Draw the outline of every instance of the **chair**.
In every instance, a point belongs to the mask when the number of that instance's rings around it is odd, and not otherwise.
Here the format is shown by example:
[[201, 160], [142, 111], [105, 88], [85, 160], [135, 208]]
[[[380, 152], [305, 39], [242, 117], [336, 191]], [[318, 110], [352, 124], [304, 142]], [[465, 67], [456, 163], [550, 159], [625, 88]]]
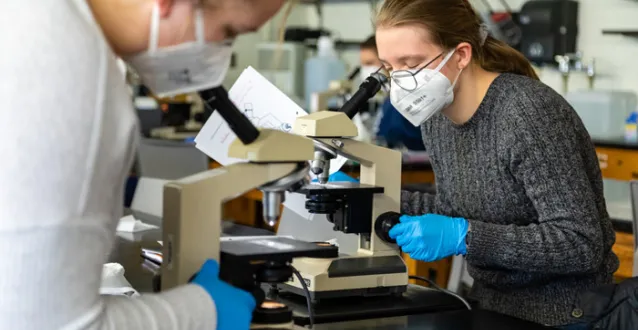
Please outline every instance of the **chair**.
[[168, 180], [174, 180], [178, 179], [207, 170], [209, 167], [209, 161], [207, 156], [192, 144], [178, 141], [155, 139], [149, 139], [143, 138], [140, 142], [137, 153], [138, 164], [141, 177]]
[[167, 182], [205, 171], [209, 168], [209, 158], [192, 144], [182, 142], [156, 139], [142, 139], [137, 151], [137, 162], [139, 179], [130, 208], [135, 217], [151, 224], [161, 225], [163, 196], [163, 187]]
[[452, 265], [450, 275], [448, 281], [447, 289], [458, 294], [463, 294], [464, 285], [470, 287], [473, 285], [473, 279], [467, 271], [466, 266], [466, 262], [463, 256], [454, 256], [452, 259]]
[[633, 276], [638, 276], [638, 181], [630, 181], [630, 191], [632, 211], [633, 229], [634, 248], [633, 267]]

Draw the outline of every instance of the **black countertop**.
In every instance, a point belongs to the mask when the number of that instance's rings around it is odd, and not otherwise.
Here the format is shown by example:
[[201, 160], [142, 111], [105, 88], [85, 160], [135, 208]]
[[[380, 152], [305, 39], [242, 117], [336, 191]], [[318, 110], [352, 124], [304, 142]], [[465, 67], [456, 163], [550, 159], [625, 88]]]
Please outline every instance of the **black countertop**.
[[[428, 314], [383, 318], [315, 325], [314, 329], [320, 330], [343, 329], [355, 330], [360, 329], [396, 330], [403, 329], [462, 330], [466, 329], [479, 330], [503, 330], [507, 329], [526, 330], [539, 330], [548, 328], [500, 314], [481, 310], [468, 311], [437, 312]], [[140, 254], [140, 249], [144, 248], [161, 250], [161, 245], [156, 241], [161, 240], [161, 230], [150, 230], [138, 234], [118, 236], [115, 247], [110, 256], [110, 262], [118, 262], [125, 268], [125, 276], [132, 286], [141, 293], [153, 292], [153, 277], [160, 271], [157, 267], [144, 261]], [[265, 231], [248, 227], [227, 225], [224, 231], [225, 235], [264, 235]]]
[[638, 150], [638, 142], [628, 142], [621, 138], [616, 139], [592, 139], [595, 146], [600, 147], [612, 148], [632, 150]]
[[314, 329], [319, 330], [335, 330], [339, 329], [358, 330], [397, 330], [401, 329], [440, 330], [532, 330], [552, 329], [540, 325], [505, 316], [500, 314], [482, 310], [475, 310], [471, 311], [463, 310], [461, 311], [453, 311], [398, 317], [366, 320], [315, 325]]
[[614, 219], [612, 218], [611, 220], [614, 230], [620, 232], [632, 234], [633, 232], [633, 225], [631, 221], [626, 220]]

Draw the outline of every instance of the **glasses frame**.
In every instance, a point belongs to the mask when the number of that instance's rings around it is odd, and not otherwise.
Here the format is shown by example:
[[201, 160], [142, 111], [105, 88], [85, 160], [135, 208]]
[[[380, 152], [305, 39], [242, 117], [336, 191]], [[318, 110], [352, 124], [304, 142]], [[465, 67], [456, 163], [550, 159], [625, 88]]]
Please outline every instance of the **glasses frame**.
[[[442, 57], [445, 52], [441, 52], [440, 54], [417, 70], [417, 71], [413, 72], [410, 70], [400, 70], [394, 71], [390, 73], [390, 80], [397, 84], [400, 88], [406, 91], [410, 92], [416, 90], [418, 86], [415, 76], [434, 62], [438, 59]], [[406, 88], [399, 83], [399, 80], [394, 76], [399, 73], [406, 76], [400, 77], [403, 78], [409, 76], [411, 76], [414, 81], [414, 88]]]

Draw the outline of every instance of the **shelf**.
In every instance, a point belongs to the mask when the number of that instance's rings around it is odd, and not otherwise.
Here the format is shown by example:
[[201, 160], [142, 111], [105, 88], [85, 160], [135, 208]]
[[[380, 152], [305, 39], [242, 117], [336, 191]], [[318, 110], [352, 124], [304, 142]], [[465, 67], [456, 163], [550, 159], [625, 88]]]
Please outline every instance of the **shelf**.
[[601, 32], [605, 35], [620, 35], [630, 37], [638, 38], [638, 30], [604, 30]]

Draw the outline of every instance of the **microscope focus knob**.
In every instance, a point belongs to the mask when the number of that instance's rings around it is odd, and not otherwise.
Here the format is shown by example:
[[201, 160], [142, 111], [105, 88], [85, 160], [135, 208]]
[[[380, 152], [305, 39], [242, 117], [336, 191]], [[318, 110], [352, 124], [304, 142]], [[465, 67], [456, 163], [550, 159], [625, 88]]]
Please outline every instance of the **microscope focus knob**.
[[396, 241], [389, 236], [389, 232], [396, 224], [400, 223], [399, 217], [400, 219], [401, 214], [394, 212], [387, 212], [378, 216], [375, 222], [374, 226], [375, 232], [379, 238], [385, 242], [393, 244], [396, 244]]

